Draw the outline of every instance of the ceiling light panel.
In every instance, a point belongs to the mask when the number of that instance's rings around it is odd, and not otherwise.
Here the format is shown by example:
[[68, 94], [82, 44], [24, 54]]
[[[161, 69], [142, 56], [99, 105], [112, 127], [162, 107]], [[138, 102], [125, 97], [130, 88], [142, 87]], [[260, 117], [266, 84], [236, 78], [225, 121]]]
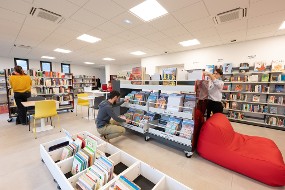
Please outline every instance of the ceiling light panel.
[[59, 48], [56, 48], [54, 51], [62, 53], [72, 53], [70, 52], [72, 51], [63, 49]]
[[83, 62], [86, 64], [91, 65], [96, 63], [90, 62]]
[[284, 21], [279, 28], [281, 30], [285, 29], [285, 21]]
[[136, 52], [132, 52], [129, 54], [138, 55], [143, 55], [147, 53], [140, 51], [134, 51]]
[[145, 21], [150, 21], [160, 17], [167, 14], [168, 12], [165, 8], [160, 5], [156, 0], [145, 0], [145, 1], [134, 7], [129, 10], [132, 13], [138, 17]]
[[46, 56], [42, 56], [41, 58], [46, 59], [55, 59], [55, 57]]
[[179, 42], [180, 45], [185, 47], [192, 46], [200, 44], [200, 43], [197, 39], [193, 39], [191, 40], [190, 40]]
[[110, 58], [103, 58], [103, 60], [108, 61], [114, 61], [116, 59]]
[[85, 34], [82, 35], [76, 38], [79, 40], [80, 40], [90, 43], [94, 43], [100, 41], [101, 41], [101, 39], [96, 37]]

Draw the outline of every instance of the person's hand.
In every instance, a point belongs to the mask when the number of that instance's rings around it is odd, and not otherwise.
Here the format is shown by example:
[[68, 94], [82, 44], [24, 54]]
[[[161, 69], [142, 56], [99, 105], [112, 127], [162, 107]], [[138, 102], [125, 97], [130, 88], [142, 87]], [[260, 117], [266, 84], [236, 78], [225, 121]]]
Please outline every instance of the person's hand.
[[205, 71], [203, 72], [205, 76], [208, 76], [212, 74], [210, 73]]
[[131, 120], [130, 119], [126, 119], [126, 123], [131, 123]]

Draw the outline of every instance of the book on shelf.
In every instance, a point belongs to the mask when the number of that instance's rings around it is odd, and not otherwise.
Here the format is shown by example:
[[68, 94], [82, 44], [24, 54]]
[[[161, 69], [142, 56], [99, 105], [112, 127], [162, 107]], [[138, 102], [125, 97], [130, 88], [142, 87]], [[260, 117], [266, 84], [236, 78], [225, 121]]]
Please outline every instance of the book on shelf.
[[275, 92], [280, 93], [280, 92], [284, 92], [284, 85], [275, 85]]
[[180, 94], [171, 94], [170, 96], [169, 94], [167, 105], [167, 110], [170, 111], [181, 112], [183, 108], [182, 109], [183, 105], [183, 100], [184, 96]]
[[276, 61], [272, 61], [271, 66], [271, 71], [274, 72], [283, 72], [284, 70], [284, 61], [282, 60], [274, 60]]
[[281, 80], [281, 75], [279, 74], [277, 75], [273, 73], [271, 74], [271, 78], [270, 82], [280, 82]]
[[232, 72], [232, 63], [224, 63], [223, 66], [223, 74], [231, 74]]
[[285, 74], [281, 74], [280, 79], [281, 82], [285, 82]]
[[285, 125], [285, 118], [281, 117], [271, 116], [266, 116], [264, 122], [269, 125], [272, 125], [280, 127], [284, 127]]
[[249, 72], [249, 63], [240, 63], [239, 71], [240, 73], [244, 73]]
[[231, 76], [223, 75], [223, 81], [226, 82], [230, 82], [231, 80]]
[[178, 134], [178, 130], [179, 132], [181, 128], [181, 123], [182, 119], [177, 118], [173, 117], [170, 117], [168, 122], [167, 123], [165, 127], [165, 132], [170, 134], [174, 135]]
[[166, 109], [166, 107], [168, 100], [169, 95], [164, 93], [161, 93], [159, 97], [156, 102], [155, 107], [155, 108], [159, 108]]
[[163, 71], [162, 79], [163, 77], [163, 85], [172, 85], [172, 86], [176, 85], [175, 81], [171, 81], [174, 80], [176, 80], [177, 70], [177, 68], [165, 68], [167, 69], [163, 69], [162, 73]]
[[232, 102], [231, 105], [231, 109], [237, 109], [239, 105], [238, 104], [237, 102]]
[[252, 75], [248, 77], [248, 81], [251, 82], [258, 82], [258, 75]]
[[210, 73], [213, 74], [214, 72], [214, 67], [215, 69], [214, 65], [206, 65], [206, 67], [205, 71]]
[[223, 88], [224, 91], [231, 91], [231, 85], [224, 85]]
[[196, 104], [196, 95], [192, 94], [185, 94], [185, 96], [183, 104], [183, 112], [190, 113], [192, 113], [192, 111], [194, 108]]
[[141, 85], [142, 83], [143, 82], [139, 80], [144, 80], [145, 71], [145, 67], [134, 67], [133, 69], [132, 67], [132, 72], [129, 78], [129, 80], [138, 80], [136, 81], [132, 81], [131, 84], [137, 85]]
[[268, 97], [268, 103], [275, 103], [276, 97], [273, 95], [272, 95]]
[[269, 80], [269, 74], [262, 74], [261, 81], [262, 82], [268, 82]]
[[266, 63], [264, 62], [255, 62], [254, 67], [254, 72], [262, 72], [266, 71]]
[[241, 119], [241, 121], [244, 117], [244, 114], [242, 112], [238, 112], [230, 111], [228, 113], [228, 117], [230, 118], [237, 119]]
[[153, 93], [149, 93], [151, 94], [149, 95], [147, 100], [149, 107], [155, 107], [155, 104], [158, 98], [158, 93], [156, 92], [151, 92]]
[[195, 121], [191, 120], [184, 119], [182, 122], [182, 126], [180, 131], [179, 136], [187, 139], [192, 139], [193, 134], [194, 130], [194, 122]]
[[243, 90], [243, 86], [239, 84], [235, 86], [235, 91], [242, 91]]
[[273, 114], [277, 114], [278, 109], [277, 108], [277, 107], [272, 106], [269, 108], [270, 112], [269, 113]]

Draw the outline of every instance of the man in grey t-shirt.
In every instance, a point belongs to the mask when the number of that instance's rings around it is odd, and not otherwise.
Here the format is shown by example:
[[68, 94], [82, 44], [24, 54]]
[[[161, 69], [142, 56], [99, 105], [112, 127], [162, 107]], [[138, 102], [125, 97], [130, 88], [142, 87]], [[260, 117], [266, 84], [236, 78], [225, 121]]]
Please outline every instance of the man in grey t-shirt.
[[[119, 125], [123, 122], [129, 123], [132, 122], [128, 119], [123, 119], [117, 116], [114, 111], [113, 108], [117, 106], [119, 106], [125, 102], [123, 101], [119, 103], [116, 103], [117, 101], [120, 97], [120, 93], [117, 91], [111, 91], [109, 95], [108, 99], [103, 101], [99, 104], [99, 109], [96, 120], [97, 130], [100, 135], [106, 140], [108, 141], [113, 138], [123, 135], [125, 132], [125, 128]], [[112, 118], [113, 120], [110, 119]]]

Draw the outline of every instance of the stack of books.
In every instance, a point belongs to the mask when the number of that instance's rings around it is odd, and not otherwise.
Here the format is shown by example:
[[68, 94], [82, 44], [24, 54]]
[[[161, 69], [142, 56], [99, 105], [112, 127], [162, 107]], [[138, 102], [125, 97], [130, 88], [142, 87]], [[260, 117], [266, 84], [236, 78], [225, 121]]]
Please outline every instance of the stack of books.
[[104, 156], [100, 156], [91, 167], [87, 169], [87, 172], [83, 174], [79, 177], [77, 182], [75, 187], [79, 190], [95, 190], [100, 188], [110, 181], [113, 178], [114, 164], [111, 160]]

